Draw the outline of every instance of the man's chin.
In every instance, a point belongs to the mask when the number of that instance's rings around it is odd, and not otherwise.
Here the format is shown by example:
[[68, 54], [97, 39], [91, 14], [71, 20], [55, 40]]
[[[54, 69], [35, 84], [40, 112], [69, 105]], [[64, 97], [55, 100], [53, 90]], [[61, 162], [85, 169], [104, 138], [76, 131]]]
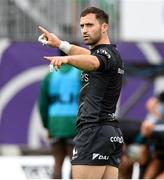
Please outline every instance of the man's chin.
[[83, 40], [86, 45], [88, 45], [89, 42], [88, 41], [84, 39], [85, 40]]
[[92, 45], [94, 44], [86, 40], [84, 40], [84, 43], [87, 45]]

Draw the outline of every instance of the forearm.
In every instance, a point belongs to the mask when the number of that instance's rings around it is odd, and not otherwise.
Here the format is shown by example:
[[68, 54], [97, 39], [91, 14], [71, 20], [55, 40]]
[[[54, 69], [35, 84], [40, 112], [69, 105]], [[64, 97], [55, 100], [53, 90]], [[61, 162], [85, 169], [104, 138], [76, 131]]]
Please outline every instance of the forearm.
[[100, 63], [96, 56], [90, 55], [77, 55], [73, 56], [67, 56], [67, 64], [71, 65], [81, 70], [86, 71], [93, 71], [98, 69], [100, 65]]
[[60, 41], [58, 48], [66, 54], [69, 55], [88, 55], [90, 54], [90, 50], [87, 49], [73, 44], [68, 43], [70, 42], [64, 41]]
[[81, 46], [75, 46], [77, 45], [70, 44], [66, 41], [63, 41], [56, 36], [55, 34], [51, 33], [47, 30], [44, 28], [40, 26], [39, 25], [39, 30], [43, 33], [40, 37], [39, 35], [38, 41], [44, 44], [46, 44], [51, 47], [56, 48], [58, 48], [64, 52], [69, 55], [75, 55], [86, 54], [90, 54], [90, 51], [88, 49], [80, 47]]
[[71, 44], [72, 45], [70, 51], [69, 49], [68, 55], [83, 55], [81, 54], [85, 55], [89, 55], [90, 54], [90, 50], [87, 49], [82, 47]]
[[100, 63], [96, 56], [90, 55], [73, 55], [71, 56], [44, 56], [44, 58], [50, 61], [52, 65], [56, 68], [54, 69], [60, 69], [61, 65], [64, 64], [68, 64], [77, 68], [84, 71], [92, 71], [96, 70], [100, 67]]

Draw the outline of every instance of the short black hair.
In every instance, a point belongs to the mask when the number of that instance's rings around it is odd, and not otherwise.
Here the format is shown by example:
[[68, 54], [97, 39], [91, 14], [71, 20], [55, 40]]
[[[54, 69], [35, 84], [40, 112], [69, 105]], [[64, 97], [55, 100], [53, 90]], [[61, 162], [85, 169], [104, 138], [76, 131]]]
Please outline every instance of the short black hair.
[[109, 21], [109, 15], [101, 9], [94, 7], [87, 7], [89, 8], [84, 9], [81, 14], [80, 17], [82, 17], [86, 16], [86, 15], [91, 13], [96, 15], [96, 19], [101, 23], [107, 23], [108, 25]]

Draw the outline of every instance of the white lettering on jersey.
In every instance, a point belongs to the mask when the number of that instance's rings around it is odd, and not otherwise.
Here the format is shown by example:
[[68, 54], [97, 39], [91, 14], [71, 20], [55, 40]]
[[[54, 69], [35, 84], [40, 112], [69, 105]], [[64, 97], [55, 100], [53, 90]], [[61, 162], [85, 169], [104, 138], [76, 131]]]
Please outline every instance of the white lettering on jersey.
[[92, 160], [96, 159], [96, 158], [100, 160], [108, 160], [109, 158], [110, 157], [106, 155], [102, 155], [98, 153], [93, 153], [92, 158]]
[[98, 54], [103, 54], [107, 56], [109, 60], [111, 58], [111, 54], [110, 56], [109, 52], [107, 52], [107, 51], [103, 49], [100, 49], [95, 52]]

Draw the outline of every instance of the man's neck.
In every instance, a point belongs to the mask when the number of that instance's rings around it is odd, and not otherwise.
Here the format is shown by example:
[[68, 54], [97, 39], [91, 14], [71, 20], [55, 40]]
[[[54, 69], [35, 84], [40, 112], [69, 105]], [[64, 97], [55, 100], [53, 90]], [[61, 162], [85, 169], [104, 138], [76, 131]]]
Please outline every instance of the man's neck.
[[106, 39], [102, 39], [95, 44], [88, 47], [90, 48], [88, 49], [92, 49], [97, 46], [103, 44], [110, 44], [110, 42], [109, 38], [104, 38]]

